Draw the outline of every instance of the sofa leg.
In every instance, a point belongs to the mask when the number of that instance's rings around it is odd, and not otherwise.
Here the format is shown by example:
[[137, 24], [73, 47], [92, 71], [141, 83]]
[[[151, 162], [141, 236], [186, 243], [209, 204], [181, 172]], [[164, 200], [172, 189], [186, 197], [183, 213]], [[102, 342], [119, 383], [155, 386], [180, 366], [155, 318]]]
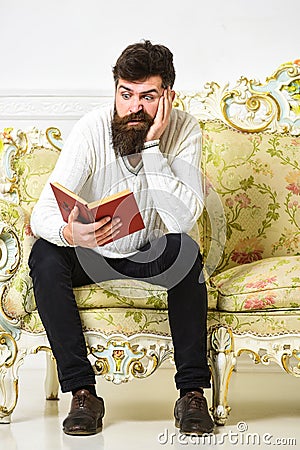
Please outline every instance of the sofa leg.
[[236, 359], [233, 350], [233, 336], [231, 330], [225, 327], [219, 327], [212, 330], [210, 335], [209, 350], [209, 354], [208, 358], [212, 376], [213, 391], [212, 412], [216, 425], [225, 425], [231, 408], [227, 404], [227, 395], [230, 377], [236, 363]]
[[56, 362], [51, 352], [46, 352], [46, 364], [47, 362], [46, 369], [45, 389], [46, 399], [49, 400], [57, 400], [59, 399], [58, 395], [59, 385]]
[[10, 423], [11, 419], [11, 415], [16, 406], [18, 398], [18, 373], [20, 365], [24, 362], [24, 357], [27, 355], [25, 350], [22, 351], [18, 349], [15, 339], [8, 333], [4, 332], [0, 332], [0, 423]]

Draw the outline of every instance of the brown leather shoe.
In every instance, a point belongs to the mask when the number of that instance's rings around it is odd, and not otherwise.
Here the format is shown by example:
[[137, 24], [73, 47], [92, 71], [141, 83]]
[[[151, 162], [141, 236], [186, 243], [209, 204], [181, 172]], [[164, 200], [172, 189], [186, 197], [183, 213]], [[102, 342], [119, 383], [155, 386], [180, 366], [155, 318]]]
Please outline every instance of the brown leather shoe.
[[82, 389], [74, 393], [69, 414], [63, 423], [63, 431], [69, 435], [89, 435], [99, 433], [102, 429], [102, 420], [105, 411], [103, 399], [99, 397], [94, 397], [88, 390]]
[[174, 410], [175, 422], [175, 426], [179, 428], [181, 433], [186, 434], [194, 434], [201, 435], [205, 433], [211, 433], [214, 428], [214, 423], [209, 413], [206, 399], [203, 394], [197, 391], [192, 391], [187, 393], [184, 397], [177, 399]]

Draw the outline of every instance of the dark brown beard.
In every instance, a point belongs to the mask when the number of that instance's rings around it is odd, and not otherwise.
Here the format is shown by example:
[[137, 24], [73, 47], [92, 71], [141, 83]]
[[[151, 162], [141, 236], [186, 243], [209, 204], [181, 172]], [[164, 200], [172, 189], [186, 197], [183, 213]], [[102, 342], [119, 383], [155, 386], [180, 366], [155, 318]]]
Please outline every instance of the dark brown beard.
[[[139, 111], [138, 113], [133, 113], [122, 118], [117, 113], [115, 109], [113, 119], [111, 125], [113, 147], [115, 151], [116, 156], [125, 156], [140, 153], [142, 150], [149, 129], [153, 123], [153, 118], [143, 111]], [[139, 122], [134, 125], [129, 125], [127, 123], [136, 120]]]

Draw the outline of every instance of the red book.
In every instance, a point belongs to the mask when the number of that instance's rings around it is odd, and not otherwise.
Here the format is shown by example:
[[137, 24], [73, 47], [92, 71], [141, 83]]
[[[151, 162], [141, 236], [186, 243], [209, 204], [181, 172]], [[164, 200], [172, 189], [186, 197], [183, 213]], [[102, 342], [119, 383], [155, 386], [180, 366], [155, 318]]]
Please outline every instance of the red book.
[[[122, 225], [117, 236], [113, 239], [115, 240], [145, 228], [145, 226], [137, 205], [134, 195], [131, 191], [125, 190], [99, 200], [88, 203], [76, 194], [63, 186], [57, 182], [50, 183], [63, 218], [65, 222], [68, 222], [68, 218], [71, 211], [76, 205], [79, 209], [79, 215], [78, 219], [83, 223], [91, 223], [99, 220], [107, 216], [111, 217], [112, 219], [118, 217], [121, 219]], [[113, 240], [105, 242], [107, 243]]]

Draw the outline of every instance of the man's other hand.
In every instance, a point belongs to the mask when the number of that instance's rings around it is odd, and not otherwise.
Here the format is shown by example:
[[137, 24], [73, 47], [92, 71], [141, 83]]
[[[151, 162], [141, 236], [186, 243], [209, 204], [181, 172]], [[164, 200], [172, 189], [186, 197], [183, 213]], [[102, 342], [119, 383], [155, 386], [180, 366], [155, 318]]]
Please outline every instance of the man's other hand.
[[175, 92], [169, 87], [166, 89], [164, 89], [163, 95], [160, 97], [158, 107], [154, 121], [150, 128], [146, 137], [146, 142], [148, 141], [160, 139], [161, 136], [165, 130], [168, 124], [172, 108], [172, 104], [175, 97]]

